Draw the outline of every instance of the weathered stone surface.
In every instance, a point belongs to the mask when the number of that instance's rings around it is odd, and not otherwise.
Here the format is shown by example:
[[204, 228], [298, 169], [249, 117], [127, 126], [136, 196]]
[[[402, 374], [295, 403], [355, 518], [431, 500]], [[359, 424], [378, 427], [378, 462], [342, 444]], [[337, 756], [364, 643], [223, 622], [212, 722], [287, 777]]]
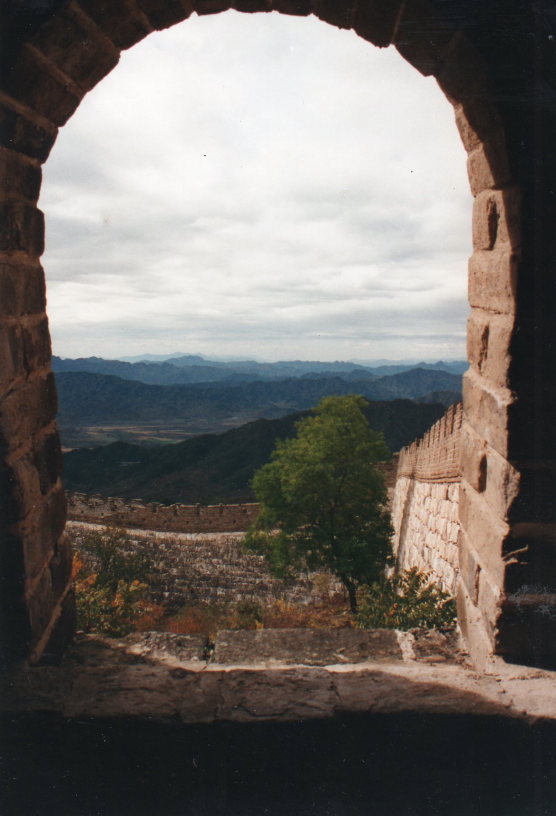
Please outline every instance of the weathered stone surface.
[[[80, 637], [58, 667], [16, 668], [4, 675], [1, 702], [3, 711], [48, 711], [72, 718], [121, 717], [145, 718], [151, 721], [214, 722], [219, 720], [241, 722], [265, 720], [289, 721], [331, 717], [341, 712], [426, 712], [468, 714], [492, 714], [504, 717], [548, 717], [556, 720], [556, 673], [494, 664], [483, 677], [460, 662], [438, 660], [438, 649], [446, 649], [437, 642], [431, 655], [330, 667], [279, 664], [268, 668], [247, 668], [234, 665], [206, 665], [195, 656], [196, 645], [182, 636], [169, 636], [153, 641], [151, 632], [142, 636], [113, 641], [96, 636]], [[422, 649], [430, 649], [426, 635], [422, 635]]]
[[[305, 603], [341, 589], [339, 583], [327, 573], [301, 578], [290, 584], [272, 576], [263, 557], [246, 551], [243, 546], [241, 534], [166, 534], [131, 530], [127, 552], [143, 552], [150, 559], [152, 566], [149, 578], [149, 594], [154, 603], [163, 603], [169, 612], [176, 612], [184, 606], [201, 603], [223, 605], [244, 601], [265, 604], [281, 599], [287, 602]], [[83, 535], [97, 528], [92, 525], [82, 525], [78, 522], [69, 522], [67, 528], [76, 549], [81, 549]], [[84, 553], [85, 561], [89, 557]]]
[[89, 91], [108, 73], [118, 64], [119, 52], [108, 38], [102, 35], [96, 26], [84, 15], [75, 3], [70, 5], [44, 26], [33, 40], [33, 47], [39, 50], [44, 57], [61, 71], [66, 76], [78, 84], [81, 89]]
[[21, 251], [40, 256], [44, 250], [44, 217], [42, 212], [35, 207], [23, 202], [8, 201], [0, 204], [0, 252], [12, 252]]
[[461, 442], [462, 406], [458, 405], [450, 408], [446, 413], [427, 433], [424, 438], [401, 450], [398, 461], [398, 474], [392, 502], [392, 519], [394, 530], [393, 546], [399, 570], [415, 567], [426, 572], [448, 592], [455, 593], [458, 573], [458, 550], [460, 529], [458, 507], [461, 470]]
[[391, 630], [360, 630], [347, 628], [334, 630], [324, 629], [264, 629], [256, 631], [219, 631], [215, 643], [214, 662], [222, 664], [233, 663], [259, 664], [269, 661], [320, 666], [373, 661], [394, 661], [403, 659], [395, 631]]
[[5, 147], [20, 152], [26, 156], [43, 161], [47, 159], [57, 135], [57, 128], [51, 123], [45, 120], [38, 121], [24, 114], [13, 101], [7, 98], [0, 100], [0, 144]]
[[45, 287], [44, 274], [40, 264], [32, 265], [13, 262], [0, 262], [0, 316], [8, 316], [13, 317], [36, 313], [43, 313], [45, 308]]
[[145, 37], [152, 29], [145, 16], [140, 13], [137, 7], [132, 4], [131, 0], [121, 0], [117, 4], [110, 0], [78, 0], [80, 6], [97, 24], [116, 46], [123, 49], [127, 49]]

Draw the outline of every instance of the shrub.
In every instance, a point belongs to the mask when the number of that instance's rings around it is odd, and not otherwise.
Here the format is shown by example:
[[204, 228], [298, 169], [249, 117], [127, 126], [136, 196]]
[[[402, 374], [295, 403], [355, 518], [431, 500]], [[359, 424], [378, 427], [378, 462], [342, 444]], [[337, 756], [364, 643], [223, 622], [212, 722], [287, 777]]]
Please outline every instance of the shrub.
[[404, 630], [415, 628], [443, 628], [455, 625], [456, 619], [455, 601], [449, 594], [430, 581], [430, 574], [414, 568], [384, 579], [360, 591], [359, 608], [356, 624], [361, 628], [388, 628]]
[[130, 539], [124, 531], [107, 528], [101, 532], [94, 532], [85, 538], [81, 548], [91, 557], [93, 566], [87, 566], [79, 552], [75, 555], [73, 572], [77, 609], [77, 627], [86, 632], [95, 632], [114, 637], [123, 636], [139, 628], [144, 629], [146, 624], [156, 625], [164, 613], [162, 608], [147, 601], [148, 584], [144, 581], [150, 566], [149, 559], [143, 554], [127, 554], [123, 549]]

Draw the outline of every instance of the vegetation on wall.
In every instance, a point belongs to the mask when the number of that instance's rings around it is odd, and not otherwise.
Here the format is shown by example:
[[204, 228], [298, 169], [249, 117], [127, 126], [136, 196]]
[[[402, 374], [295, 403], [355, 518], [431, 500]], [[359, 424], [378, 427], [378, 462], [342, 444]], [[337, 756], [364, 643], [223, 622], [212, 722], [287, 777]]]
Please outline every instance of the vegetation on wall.
[[96, 632], [115, 637], [122, 636], [139, 628], [151, 628], [162, 616], [164, 609], [148, 601], [148, 577], [150, 562], [145, 553], [126, 553], [127, 535], [126, 531], [108, 528], [99, 531], [95, 531], [85, 536], [82, 546], [84, 557], [78, 552], [74, 558], [74, 587], [76, 596], [78, 629], [88, 632]]
[[431, 580], [429, 573], [413, 568], [400, 573], [385, 577], [360, 591], [359, 608], [357, 616], [357, 625], [361, 628], [385, 628], [403, 630], [418, 628], [432, 629], [455, 626], [456, 620], [456, 608], [454, 599]]

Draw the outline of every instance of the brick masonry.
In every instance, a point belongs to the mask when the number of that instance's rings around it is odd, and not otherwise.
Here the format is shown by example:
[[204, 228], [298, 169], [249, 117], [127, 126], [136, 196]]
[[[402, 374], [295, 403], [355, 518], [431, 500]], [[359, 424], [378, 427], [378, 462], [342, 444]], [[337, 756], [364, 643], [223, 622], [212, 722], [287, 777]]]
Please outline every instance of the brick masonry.
[[461, 473], [461, 445], [462, 403], [450, 407], [446, 413], [423, 437], [401, 451], [399, 456], [397, 478], [392, 503], [392, 519], [395, 532], [394, 549], [399, 570], [415, 567], [426, 571], [450, 593], [456, 594], [459, 569], [460, 526], [459, 521], [459, 497]]
[[[155, 603], [164, 604], [170, 613], [174, 613], [187, 604], [228, 604], [245, 601], [267, 604], [279, 599], [304, 604], [342, 590], [341, 584], [327, 573], [306, 575], [291, 583], [273, 577], [267, 567], [264, 557], [247, 552], [242, 543], [243, 535], [239, 533], [168, 534], [150, 531], [128, 530], [128, 538], [123, 548], [126, 553], [145, 553], [153, 565], [149, 577], [150, 596]], [[70, 539], [75, 549], [82, 551], [83, 540], [91, 531], [105, 529], [85, 523], [69, 521], [67, 528]], [[83, 553], [86, 563], [91, 560]]]

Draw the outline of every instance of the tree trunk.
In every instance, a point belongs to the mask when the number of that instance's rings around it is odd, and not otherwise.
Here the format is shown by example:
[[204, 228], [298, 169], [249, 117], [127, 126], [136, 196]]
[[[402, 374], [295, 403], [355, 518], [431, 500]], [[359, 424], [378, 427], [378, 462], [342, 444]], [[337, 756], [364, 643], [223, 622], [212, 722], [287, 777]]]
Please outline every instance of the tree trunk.
[[348, 579], [341, 579], [348, 592], [350, 608], [351, 613], [356, 615], [357, 611], [357, 605], [356, 586], [353, 582]]

